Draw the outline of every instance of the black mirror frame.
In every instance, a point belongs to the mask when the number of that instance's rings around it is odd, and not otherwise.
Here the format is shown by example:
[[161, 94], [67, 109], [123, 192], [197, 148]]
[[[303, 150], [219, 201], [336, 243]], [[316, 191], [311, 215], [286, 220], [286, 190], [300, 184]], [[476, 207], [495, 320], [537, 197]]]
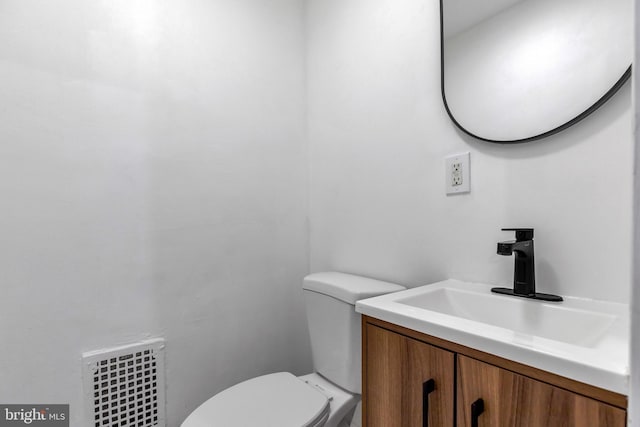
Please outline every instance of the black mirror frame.
[[466, 134], [476, 139], [487, 142], [502, 144], [514, 144], [530, 142], [542, 139], [556, 134], [576, 124], [584, 119], [603, 105], [630, 79], [632, 72], [632, 66], [631, 64], [620, 78], [608, 92], [599, 99], [589, 108], [564, 124], [548, 131], [534, 136], [516, 140], [494, 140], [481, 137], [470, 132], [466, 129], [456, 120], [447, 103], [445, 91], [445, 75], [444, 52], [444, 9], [443, 4], [444, 0], [440, 0], [440, 38], [441, 60], [441, 92], [444, 105], [448, 115], [454, 124], [462, 131]]

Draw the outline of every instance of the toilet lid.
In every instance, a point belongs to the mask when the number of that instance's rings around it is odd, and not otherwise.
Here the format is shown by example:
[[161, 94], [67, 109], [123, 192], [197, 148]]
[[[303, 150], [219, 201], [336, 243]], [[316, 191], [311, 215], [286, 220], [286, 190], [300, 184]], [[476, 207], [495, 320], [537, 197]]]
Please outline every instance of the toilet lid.
[[280, 372], [251, 379], [231, 387], [210, 398], [194, 411], [183, 423], [181, 427], [308, 427], [320, 425], [320, 421], [327, 418], [329, 411], [329, 402], [326, 396], [288, 372]]

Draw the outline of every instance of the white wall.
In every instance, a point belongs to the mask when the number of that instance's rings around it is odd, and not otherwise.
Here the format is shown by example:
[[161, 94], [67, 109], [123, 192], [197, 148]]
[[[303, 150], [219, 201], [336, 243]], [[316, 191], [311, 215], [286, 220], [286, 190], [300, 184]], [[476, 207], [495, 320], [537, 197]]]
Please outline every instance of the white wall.
[[[425, 0], [310, 0], [307, 11], [308, 29], [309, 144], [311, 163], [311, 271], [334, 270], [358, 273], [414, 286], [448, 278], [512, 285], [513, 259], [496, 255], [496, 242], [512, 238], [502, 227], [535, 227], [536, 235], [537, 284], [539, 291], [628, 302], [630, 285], [633, 140], [631, 126], [630, 85], [626, 85], [610, 102], [582, 123], [554, 137], [530, 144], [509, 146], [482, 143], [468, 138], [457, 131], [445, 113], [440, 94], [439, 3]], [[444, 156], [470, 150], [471, 154], [471, 194], [446, 197], [444, 189]]]
[[[629, 409], [628, 422], [630, 426], [640, 426], [640, 175], [639, 171], [640, 161], [640, 151], [636, 147], [635, 152], [634, 183], [634, 238], [632, 291], [631, 308], [631, 350], [630, 355], [631, 369]], [[635, 115], [634, 128], [634, 133], [636, 144], [640, 141], [640, 77], [637, 72], [633, 72], [633, 107]], [[635, 33], [635, 53], [634, 64], [640, 63], [640, 27], [636, 24], [634, 29]], [[635, 8], [634, 12], [635, 22], [640, 22], [640, 1], [636, 0], [634, 4]]]
[[80, 353], [158, 335], [167, 338], [168, 400], [169, 426], [177, 426], [200, 402], [233, 383], [268, 371], [285, 370], [302, 373], [310, 369], [310, 356], [300, 286], [308, 267], [303, 33], [303, 5], [298, 0], [66, 0], [62, 1], [3, 0], [0, 5], [0, 273], [3, 291], [0, 300], [0, 403], [71, 403], [72, 426], [83, 427]]

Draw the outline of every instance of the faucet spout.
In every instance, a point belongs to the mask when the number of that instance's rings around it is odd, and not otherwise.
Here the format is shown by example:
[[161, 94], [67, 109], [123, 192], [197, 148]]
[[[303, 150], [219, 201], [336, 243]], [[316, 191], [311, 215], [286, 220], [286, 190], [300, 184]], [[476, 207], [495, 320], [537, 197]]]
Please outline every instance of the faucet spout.
[[497, 253], [500, 255], [507, 256], [511, 256], [513, 252], [514, 246], [516, 242], [517, 241], [506, 241], [504, 242], [499, 242], [497, 245]]

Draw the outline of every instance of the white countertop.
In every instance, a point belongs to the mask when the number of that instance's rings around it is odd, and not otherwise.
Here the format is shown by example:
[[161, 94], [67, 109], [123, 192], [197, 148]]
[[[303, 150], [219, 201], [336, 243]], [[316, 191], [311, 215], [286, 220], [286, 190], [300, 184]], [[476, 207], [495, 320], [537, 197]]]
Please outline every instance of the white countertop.
[[362, 314], [537, 368], [611, 391], [628, 395], [629, 363], [629, 305], [607, 302], [565, 296], [563, 302], [552, 303], [491, 293], [491, 285], [450, 280], [358, 301], [355, 310]]

